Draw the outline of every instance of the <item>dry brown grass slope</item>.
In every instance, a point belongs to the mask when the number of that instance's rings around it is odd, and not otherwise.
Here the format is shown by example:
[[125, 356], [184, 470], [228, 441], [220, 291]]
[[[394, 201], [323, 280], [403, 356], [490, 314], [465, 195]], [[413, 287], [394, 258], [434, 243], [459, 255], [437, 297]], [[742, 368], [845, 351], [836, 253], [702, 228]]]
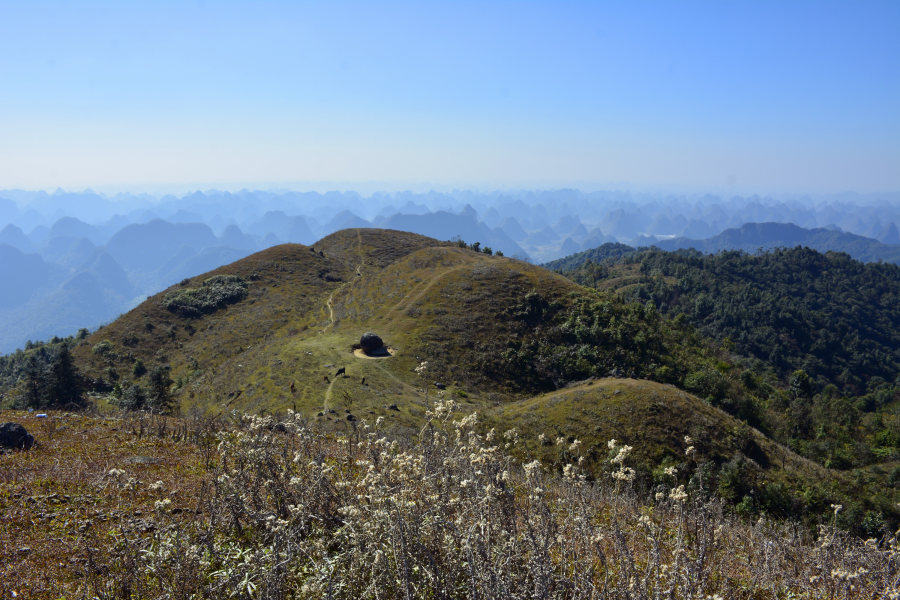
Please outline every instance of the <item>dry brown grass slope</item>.
[[[346, 230], [327, 237], [314, 248], [290, 244], [272, 248], [185, 282], [187, 287], [195, 287], [209, 277], [220, 274], [237, 275], [249, 282], [249, 295], [245, 300], [194, 319], [182, 318], [166, 310], [162, 300], [169, 291], [182, 287], [176, 285], [153, 296], [136, 308], [95, 333], [75, 351], [78, 362], [89, 376], [109, 380], [108, 368], [112, 367], [122, 378], [134, 379], [130, 371], [135, 360], [140, 359], [148, 367], [158, 364], [171, 366], [172, 378], [186, 383], [177, 393], [183, 405], [194, 401], [216, 406], [223, 397], [226, 404], [242, 391], [244, 363], [266, 363], [279, 384], [277, 393], [252, 408], [271, 408], [277, 403], [289, 405], [295, 400], [287, 391], [297, 369], [282, 368], [281, 350], [288, 338], [316, 338], [329, 321], [326, 303], [329, 297], [365, 272], [377, 269], [398, 257], [423, 247], [441, 243], [415, 234], [375, 230]], [[92, 353], [92, 348], [104, 339], [114, 343], [114, 351], [106, 357]]]
[[[581, 442], [579, 453], [585, 455], [591, 468], [607, 459], [609, 439], [634, 447], [632, 463], [649, 473], [667, 466], [677, 466], [684, 472], [704, 461], [726, 462], [739, 453], [748, 458], [756, 468], [765, 471], [780, 470], [813, 479], [829, 478], [828, 470], [771, 441], [760, 432], [694, 396], [670, 385], [644, 380], [606, 378], [591, 381], [492, 409], [486, 414], [487, 422], [505, 427], [515, 426], [528, 433], [525, 447], [531, 455], [549, 464], [562, 463], [571, 458], [566, 448], [576, 439]], [[537, 439], [541, 433], [547, 438], [542, 444]], [[685, 453], [690, 446], [695, 450], [690, 454]]]
[[[162, 298], [177, 285], [156, 295], [95, 334], [76, 350], [77, 360], [91, 377], [109, 379], [109, 366], [123, 378], [134, 379], [130, 372], [134, 361], [140, 358], [146, 366], [170, 365], [172, 378], [183, 383], [176, 393], [183, 409], [195, 404], [221, 411], [230, 410], [270, 411], [294, 406], [310, 416], [336, 408], [326, 404], [328, 395], [341, 411], [378, 412], [409, 426], [421, 418], [424, 389], [437, 378], [466, 389], [473, 409], [488, 399], [507, 398], [508, 381], [483, 376], [477, 365], [480, 340], [504, 335], [504, 310], [533, 288], [553, 298], [581, 289], [567, 280], [538, 267], [510, 259], [489, 256], [410, 233], [368, 229], [340, 231], [318, 242], [314, 250], [300, 245], [281, 245], [190, 280], [186, 286], [196, 287], [203, 279], [220, 274], [239, 275], [249, 282], [249, 298], [196, 319], [181, 318], [163, 308]], [[399, 352], [388, 361], [362, 361], [349, 355], [353, 345], [364, 331], [375, 330]], [[92, 347], [104, 339], [114, 343], [114, 352], [107, 357], [92, 354]], [[349, 379], [328, 383], [340, 365], [348, 368]], [[416, 376], [413, 368], [430, 358], [427, 377]], [[402, 410], [385, 412], [394, 403]], [[358, 385], [364, 376], [368, 385]]]
[[412, 370], [414, 360], [429, 362], [426, 373], [421, 379], [429, 383], [436, 381], [462, 388], [469, 394], [489, 396], [493, 402], [512, 398], [510, 378], [502, 373], [487, 374], [483, 366], [482, 348], [486, 342], [501, 339], [511, 334], [507, 311], [532, 290], [551, 300], [563, 301], [571, 294], [582, 294], [584, 290], [569, 280], [536, 266], [512, 259], [487, 255], [452, 247], [423, 249], [398, 260], [381, 271], [347, 286], [335, 300], [336, 330], [347, 331], [348, 340], [358, 331], [368, 328], [384, 332], [392, 343], [401, 345], [406, 351], [407, 371]]

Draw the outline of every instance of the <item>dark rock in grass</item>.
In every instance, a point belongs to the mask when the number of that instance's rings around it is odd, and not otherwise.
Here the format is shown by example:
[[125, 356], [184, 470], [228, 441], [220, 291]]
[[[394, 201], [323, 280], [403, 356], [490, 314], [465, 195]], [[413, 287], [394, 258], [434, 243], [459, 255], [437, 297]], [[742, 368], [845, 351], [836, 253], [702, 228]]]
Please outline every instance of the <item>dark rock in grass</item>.
[[350, 422], [356, 421], [357, 419], [353, 414], [349, 414], [346, 416], [346, 420]]
[[384, 345], [383, 340], [377, 335], [371, 332], [367, 332], [360, 338], [360, 345], [363, 351], [367, 353], [381, 349]]
[[387, 407], [389, 409], [387, 410], [399, 411], [399, 409], [397, 405], [396, 404], [392, 404]]
[[446, 388], [446, 387], [443, 383], [437, 382], [434, 383], [434, 384], [437, 389], [441, 390], [445, 390]]
[[16, 423], [9, 422], [0, 424], [0, 447], [15, 449], [22, 449], [26, 450], [31, 449], [34, 443], [34, 437], [21, 425]]

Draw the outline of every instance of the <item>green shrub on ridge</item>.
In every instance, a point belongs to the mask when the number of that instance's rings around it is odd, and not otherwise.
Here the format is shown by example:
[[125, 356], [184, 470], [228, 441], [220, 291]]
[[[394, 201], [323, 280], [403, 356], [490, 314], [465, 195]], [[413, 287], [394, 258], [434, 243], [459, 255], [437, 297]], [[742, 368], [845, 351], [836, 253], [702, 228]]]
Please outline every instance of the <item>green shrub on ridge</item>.
[[165, 295], [163, 303], [166, 309], [181, 316], [192, 318], [211, 313], [229, 304], [233, 304], [246, 298], [248, 294], [246, 281], [242, 277], [231, 275], [216, 275], [203, 281], [200, 288], [185, 288], [173, 290]]

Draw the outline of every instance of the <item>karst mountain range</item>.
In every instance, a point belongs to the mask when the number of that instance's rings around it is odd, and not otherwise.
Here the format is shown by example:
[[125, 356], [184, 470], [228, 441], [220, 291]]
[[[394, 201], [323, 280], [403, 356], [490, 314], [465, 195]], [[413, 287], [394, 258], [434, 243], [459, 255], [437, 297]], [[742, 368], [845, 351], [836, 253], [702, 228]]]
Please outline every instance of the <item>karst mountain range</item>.
[[76, 194], [59, 189], [54, 192], [0, 190], [0, 322], [0, 352], [10, 352], [32, 340], [69, 335], [83, 327], [93, 328], [111, 319], [172, 284], [283, 243], [313, 244], [326, 235], [347, 228], [370, 227], [412, 232], [443, 240], [458, 238], [536, 263], [543, 263], [613, 242], [672, 250], [691, 247], [706, 252], [736, 249], [752, 252], [780, 247], [808, 246], [820, 251], [843, 251], [860, 260], [900, 263], [900, 194], [842, 194], [825, 197], [798, 196], [793, 198], [696, 196], [562, 190], [479, 193], [470, 191], [377, 193], [366, 197], [354, 192], [243, 191], [238, 192], [198, 191], [179, 197], [121, 193], [111, 197], [88, 190]]

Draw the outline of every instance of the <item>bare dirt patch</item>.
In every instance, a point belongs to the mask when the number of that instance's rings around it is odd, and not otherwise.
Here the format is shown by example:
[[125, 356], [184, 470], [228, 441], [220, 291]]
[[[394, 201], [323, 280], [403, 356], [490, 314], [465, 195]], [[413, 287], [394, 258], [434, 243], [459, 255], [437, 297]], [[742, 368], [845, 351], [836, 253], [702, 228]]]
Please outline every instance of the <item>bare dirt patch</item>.
[[367, 359], [377, 359], [390, 358], [395, 354], [395, 350], [390, 347], [385, 347], [372, 351], [368, 353], [361, 349], [356, 349], [353, 351], [353, 355], [358, 358]]

